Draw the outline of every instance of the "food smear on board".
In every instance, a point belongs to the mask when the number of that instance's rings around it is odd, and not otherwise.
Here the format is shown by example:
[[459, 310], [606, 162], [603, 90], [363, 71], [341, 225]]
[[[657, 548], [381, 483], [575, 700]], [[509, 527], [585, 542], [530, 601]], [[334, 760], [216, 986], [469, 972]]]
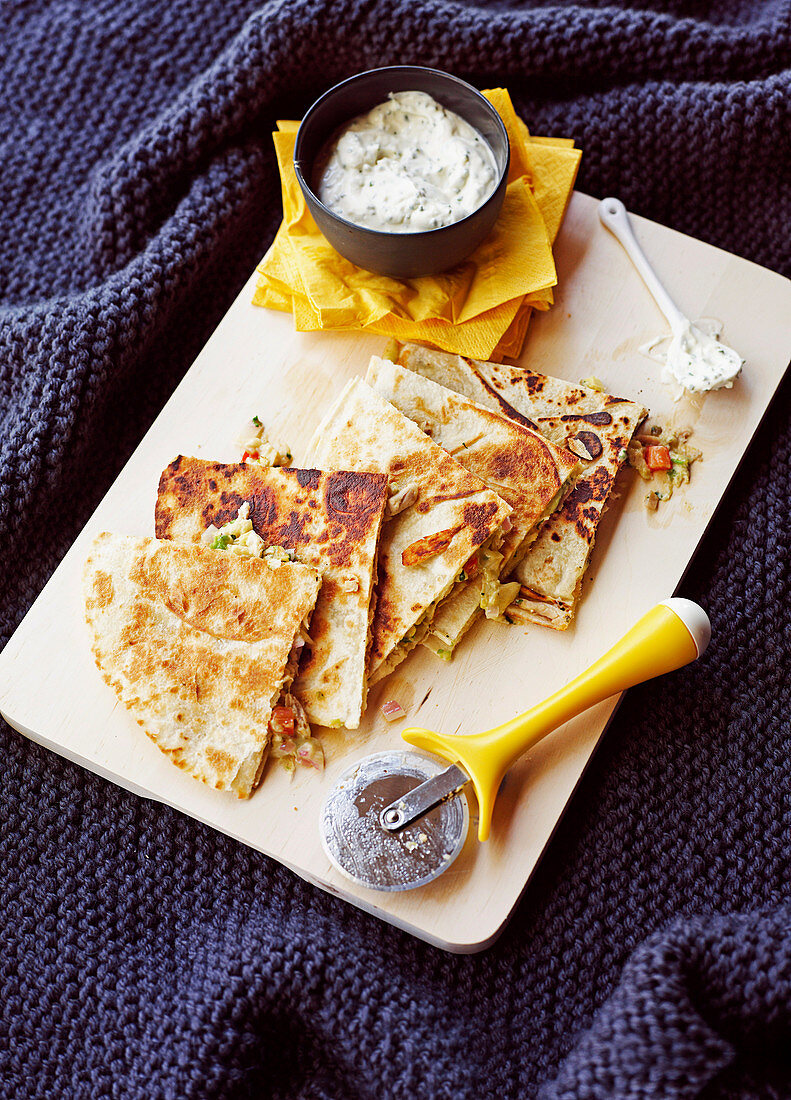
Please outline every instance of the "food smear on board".
[[678, 428], [663, 426], [656, 421], [645, 425], [643, 431], [632, 439], [627, 448], [627, 459], [629, 464], [650, 487], [644, 498], [644, 505], [647, 511], [656, 512], [661, 502], [670, 500], [675, 490], [691, 481], [691, 466], [703, 457], [702, 451], [689, 442], [693, 432], [691, 428]]
[[291, 465], [293, 458], [290, 448], [276, 445], [269, 440], [264, 425], [258, 416], [254, 415], [250, 421], [245, 424], [236, 439], [236, 444], [242, 452], [242, 461], [270, 467], [287, 467]]

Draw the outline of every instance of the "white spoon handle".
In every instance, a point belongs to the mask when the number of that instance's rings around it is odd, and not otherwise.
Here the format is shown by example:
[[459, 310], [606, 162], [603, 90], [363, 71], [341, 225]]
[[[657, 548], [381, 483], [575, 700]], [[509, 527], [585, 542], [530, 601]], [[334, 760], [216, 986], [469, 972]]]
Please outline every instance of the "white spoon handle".
[[620, 200], [609, 196], [599, 203], [599, 218], [603, 225], [615, 236], [627, 253], [672, 329], [675, 332], [686, 323], [686, 319], [665, 289], [635, 238], [626, 208]]

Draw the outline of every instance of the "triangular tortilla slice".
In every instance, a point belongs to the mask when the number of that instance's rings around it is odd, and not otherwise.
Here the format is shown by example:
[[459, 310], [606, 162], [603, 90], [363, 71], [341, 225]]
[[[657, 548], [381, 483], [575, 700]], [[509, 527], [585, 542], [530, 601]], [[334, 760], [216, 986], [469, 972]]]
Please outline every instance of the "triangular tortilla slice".
[[225, 464], [179, 456], [161, 475], [155, 515], [156, 537], [199, 541], [209, 524], [219, 527], [235, 519], [241, 504], [248, 502], [254, 531], [269, 545], [294, 550], [297, 560], [319, 569], [324, 580], [311, 621], [310, 646], [305, 646], [293, 692], [302, 704], [311, 723], [358, 728], [367, 693], [367, 660], [378, 542], [389, 489], [386, 474], [269, 468], [249, 463]]
[[424, 434], [415, 424], [374, 391], [359, 377], [346, 386], [319, 426], [309, 448], [310, 460], [325, 469], [375, 470], [390, 476], [390, 498], [380, 541], [379, 576], [371, 658], [371, 683], [376, 682], [394, 668], [425, 635], [438, 603], [452, 591], [472, 554], [502, 537], [501, 522], [511, 514], [510, 506]]
[[97, 537], [83, 571], [86, 620], [92, 633], [94, 657], [102, 675], [154, 743], [178, 766], [211, 787], [247, 798], [259, 782], [270, 738], [269, 723], [273, 707], [287, 683], [286, 667], [303, 623], [308, 622], [322, 581], [316, 569], [293, 562], [274, 570], [262, 561], [214, 551], [200, 546], [104, 533]]
[[583, 469], [560, 508], [548, 519], [514, 573], [523, 588], [505, 616], [513, 621], [531, 622], [559, 629], [567, 628], [573, 617], [599, 522], [618, 471], [626, 459], [626, 447], [647, 412], [641, 405], [588, 387], [541, 375], [524, 368], [467, 359], [410, 344], [401, 349], [401, 364], [519, 423], [535, 428], [557, 445], [567, 447], [580, 457]]
[[374, 356], [371, 360], [366, 381], [459, 462], [509, 504], [512, 510], [499, 556], [493, 553], [475, 564], [475, 574], [457, 586], [453, 594], [440, 605], [432, 621], [431, 633], [424, 643], [435, 652], [450, 653], [483, 607], [488, 618], [500, 618], [520, 585], [500, 587], [498, 577], [507, 578], [535, 540], [542, 522], [559, 506], [580, 467], [579, 459], [563, 448], [557, 447], [542, 434], [503, 416], [403, 366]]

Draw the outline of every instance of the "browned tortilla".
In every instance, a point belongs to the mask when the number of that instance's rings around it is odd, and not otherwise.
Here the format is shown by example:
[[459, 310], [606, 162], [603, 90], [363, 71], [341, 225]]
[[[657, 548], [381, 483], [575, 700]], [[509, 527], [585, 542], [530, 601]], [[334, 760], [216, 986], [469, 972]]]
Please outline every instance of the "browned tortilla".
[[570, 449], [581, 461], [582, 471], [560, 507], [543, 526], [516, 569], [515, 576], [523, 586], [518, 601], [508, 609], [508, 618], [564, 629], [571, 623], [598, 526], [631, 437], [648, 412], [639, 404], [515, 366], [472, 360], [408, 343], [402, 350], [400, 361], [404, 366], [521, 424], [535, 428], [555, 444]]
[[269, 741], [269, 720], [284, 683], [288, 660], [303, 621], [310, 617], [321, 582], [317, 569], [291, 562], [276, 570], [259, 560], [211, 551], [204, 547], [103, 533], [97, 537], [84, 569], [85, 613], [92, 634], [94, 658], [104, 678], [146, 733], [174, 764], [216, 789], [248, 796], [259, 780]]
[[[534, 541], [546, 516], [558, 507], [580, 469], [579, 458], [558, 447], [538, 431], [501, 414], [407, 367], [373, 356], [366, 377], [370, 385], [511, 506], [510, 528], [503, 540], [498, 576], [504, 580], [509, 578]], [[433, 617], [431, 631], [423, 643], [434, 652], [450, 652], [481, 611], [485, 580], [480, 574], [457, 585], [453, 595], [444, 601]]]
[[[438, 603], [452, 591], [468, 558], [500, 532], [501, 522], [510, 515], [511, 507], [434, 442], [411, 421], [361, 379], [356, 377], [347, 384], [321, 422], [308, 449], [312, 460], [325, 467], [377, 469], [390, 476], [391, 516], [386, 518], [381, 539], [377, 609], [374, 620], [371, 669], [374, 682], [392, 670], [419, 641]], [[450, 530], [457, 531], [440, 552], [426, 556], [417, 548], [415, 564], [407, 564], [402, 554], [420, 543], [427, 548], [439, 532], [441, 544]]]
[[269, 545], [295, 550], [296, 558], [319, 569], [324, 580], [311, 624], [311, 645], [305, 648], [294, 690], [312, 722], [357, 728], [366, 699], [369, 625], [379, 535], [388, 493], [388, 479], [385, 474], [347, 471], [324, 473], [317, 470], [270, 468], [248, 463], [224, 464], [180, 456], [162, 473], [155, 513], [157, 537], [198, 541], [210, 523], [218, 527], [236, 518], [241, 503], [248, 502], [254, 531]]

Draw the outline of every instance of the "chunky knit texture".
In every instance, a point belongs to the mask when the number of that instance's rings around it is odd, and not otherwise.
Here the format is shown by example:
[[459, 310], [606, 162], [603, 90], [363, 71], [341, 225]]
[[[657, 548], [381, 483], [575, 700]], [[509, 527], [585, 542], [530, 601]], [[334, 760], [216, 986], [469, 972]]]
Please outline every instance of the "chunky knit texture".
[[[762, 428], [683, 588], [711, 611], [715, 634], [707, 662], [629, 694], [511, 924], [496, 947], [477, 957], [448, 957], [305, 885], [284, 869], [168, 809], [141, 801], [42, 750], [4, 727], [0, 731], [0, 1097], [351, 1097], [596, 1099], [791, 1096], [791, 799], [789, 790], [791, 429], [787, 383]], [[505, 82], [533, 132], [572, 134], [585, 149], [581, 187], [595, 194], [617, 193], [636, 211], [791, 275], [791, 4], [786, 0], [633, 0], [482, 5], [424, 0], [191, 0], [6, 0], [0, 72], [0, 524], [0, 636], [8, 636], [269, 243], [279, 218], [277, 180], [269, 133], [277, 117], [296, 117], [322, 89], [357, 70], [398, 61], [439, 65], [484, 86]]]

